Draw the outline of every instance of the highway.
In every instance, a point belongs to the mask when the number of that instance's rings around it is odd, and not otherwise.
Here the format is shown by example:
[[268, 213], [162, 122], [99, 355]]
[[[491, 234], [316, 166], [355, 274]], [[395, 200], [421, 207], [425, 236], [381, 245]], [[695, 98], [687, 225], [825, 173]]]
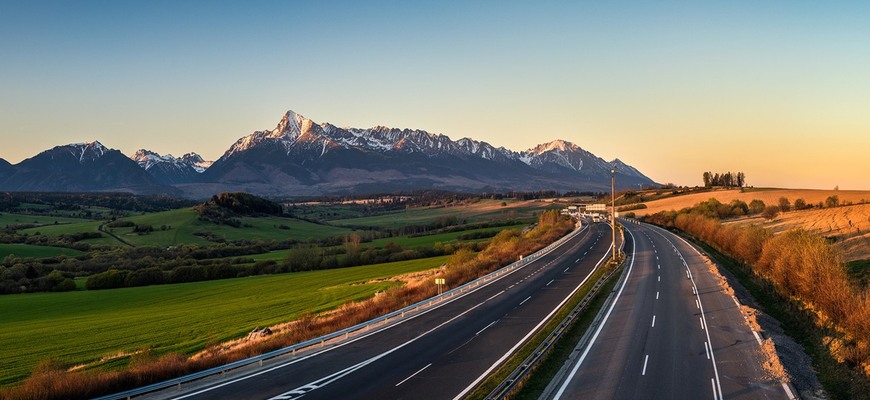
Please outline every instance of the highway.
[[551, 386], [545, 398], [556, 399], [788, 399], [794, 397], [788, 386], [768, 377], [762, 367], [761, 342], [745, 322], [736, 299], [722, 289], [697, 250], [675, 235], [663, 229], [630, 221], [622, 221], [634, 247], [625, 251], [633, 256], [626, 272], [626, 279], [617, 285], [615, 300], [605, 307], [602, 322], [589, 333], [590, 340], [577, 348]]
[[463, 397], [524, 342], [567, 300], [609, 251], [611, 231], [607, 224], [592, 224], [549, 254], [477, 290], [411, 318], [407, 318], [385, 329], [350, 339], [332, 347], [309, 354], [301, 353], [253, 371], [238, 372], [146, 396], [150, 398], [205, 399], [448, 399]]

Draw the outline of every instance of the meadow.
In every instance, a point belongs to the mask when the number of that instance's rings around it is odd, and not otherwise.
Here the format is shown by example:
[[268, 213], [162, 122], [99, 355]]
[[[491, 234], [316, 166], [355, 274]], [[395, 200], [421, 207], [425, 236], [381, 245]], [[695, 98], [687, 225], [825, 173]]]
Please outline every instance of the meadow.
[[[142, 225], [150, 225], [155, 230], [146, 234], [133, 233], [134, 227], [120, 228], [103, 227], [124, 240], [136, 246], [147, 246], [166, 247], [187, 244], [207, 245], [212, 242], [193, 234], [199, 232], [207, 232], [229, 241], [238, 240], [274, 240], [278, 241], [291, 239], [298, 240], [320, 239], [350, 233], [349, 229], [318, 224], [291, 218], [273, 217], [241, 217], [242, 227], [234, 227], [201, 220], [193, 209], [185, 208], [119, 219]], [[50, 236], [56, 236], [81, 232], [97, 232], [99, 226], [104, 222], [96, 221], [88, 221], [72, 224], [40, 227], [20, 231], [32, 234], [38, 232]], [[116, 246], [124, 246], [124, 244], [108, 235], [104, 234], [104, 238], [87, 240], [86, 243]]]
[[17, 257], [26, 257], [41, 258], [59, 256], [77, 256], [85, 253], [76, 250], [58, 247], [40, 246], [21, 244], [0, 244], [0, 261], [9, 255], [13, 255]]
[[526, 219], [530, 221], [543, 210], [562, 207], [548, 202], [536, 200], [524, 201], [483, 199], [476, 203], [458, 206], [409, 208], [405, 210], [390, 212], [378, 215], [333, 220], [329, 223], [336, 226], [353, 227], [399, 228], [414, 225], [423, 225], [432, 223], [444, 218], [454, 218], [471, 223], [499, 219]]
[[43, 225], [66, 224], [70, 224], [83, 222], [87, 220], [76, 218], [46, 216], [9, 213], [0, 213], [0, 227], [27, 224]]
[[53, 359], [68, 367], [86, 363], [91, 368], [119, 368], [129, 364], [133, 353], [145, 350], [156, 356], [169, 353], [193, 354], [210, 345], [242, 337], [254, 328], [268, 326], [296, 319], [303, 315], [326, 311], [348, 302], [367, 298], [399, 283], [391, 281], [370, 282], [407, 273], [432, 269], [445, 263], [448, 257], [435, 257], [425, 259], [339, 269], [178, 284], [95, 291], [78, 291], [59, 293], [42, 293], [0, 296], [0, 314], [4, 315], [0, 328], [0, 346], [3, 350], [3, 358], [0, 362], [0, 385], [10, 385], [28, 376], [40, 360]]

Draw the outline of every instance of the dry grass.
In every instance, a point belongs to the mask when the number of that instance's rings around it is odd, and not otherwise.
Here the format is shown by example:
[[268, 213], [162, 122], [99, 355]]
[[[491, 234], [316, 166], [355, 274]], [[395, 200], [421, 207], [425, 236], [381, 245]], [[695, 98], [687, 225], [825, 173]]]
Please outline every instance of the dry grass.
[[733, 224], [746, 225], [760, 225], [769, 229], [776, 234], [799, 228], [826, 238], [833, 239], [833, 246], [843, 254], [846, 261], [870, 259], [870, 204], [857, 204], [857, 205], [820, 209], [814, 209], [788, 212], [781, 214], [772, 221], [767, 221], [760, 217], [741, 219], [732, 222]]
[[816, 204], [833, 195], [837, 195], [841, 203], [848, 202], [859, 203], [863, 200], [870, 201], [870, 191], [862, 190], [820, 190], [798, 189], [774, 189], [770, 190], [749, 190], [742, 192], [738, 190], [722, 190], [685, 195], [657, 200], [645, 203], [648, 208], [634, 211], [637, 216], [653, 214], [662, 211], [674, 210], [678, 211], [684, 208], [692, 207], [696, 204], [714, 197], [722, 203], [728, 203], [735, 198], [748, 203], [752, 200], [757, 199], [768, 205], [775, 205], [780, 197], [787, 197], [792, 204], [797, 198], [802, 198], [809, 204]]

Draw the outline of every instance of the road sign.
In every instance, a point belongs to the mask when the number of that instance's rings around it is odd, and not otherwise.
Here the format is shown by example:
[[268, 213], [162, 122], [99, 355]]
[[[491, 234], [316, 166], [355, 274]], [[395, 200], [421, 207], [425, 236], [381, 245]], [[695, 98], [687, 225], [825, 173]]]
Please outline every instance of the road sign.
[[445, 278], [436, 278], [435, 281], [436, 284], [441, 285], [445, 284]]

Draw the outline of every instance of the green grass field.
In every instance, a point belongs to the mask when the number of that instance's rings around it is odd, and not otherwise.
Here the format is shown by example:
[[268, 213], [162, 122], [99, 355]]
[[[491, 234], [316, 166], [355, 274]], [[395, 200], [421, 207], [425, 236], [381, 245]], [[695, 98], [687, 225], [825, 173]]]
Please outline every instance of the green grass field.
[[59, 224], [79, 223], [89, 221], [84, 219], [61, 217], [54, 217], [18, 214], [12, 214], [3, 212], [5, 213], [0, 213], [0, 227], [3, 227], [11, 225], [28, 224], [45, 225], [52, 225], [56, 222]]
[[506, 200], [507, 206], [501, 206], [502, 200], [481, 200], [480, 202], [469, 205], [452, 207], [430, 208], [415, 208], [387, 213], [381, 215], [330, 221], [330, 224], [338, 226], [366, 226], [386, 228], [398, 228], [406, 226], [428, 224], [436, 221], [440, 218], [449, 217], [454, 217], [472, 222], [476, 222], [509, 218], [531, 219], [534, 214], [550, 208], [561, 208], [561, 206], [554, 206], [550, 203], [538, 202], [526, 202], [522, 205], [512, 200]]
[[[53, 358], [69, 366], [96, 362], [105, 356], [150, 348], [157, 355], [173, 352], [191, 354], [203, 349], [206, 345], [241, 337], [254, 328], [290, 321], [306, 313], [316, 313], [328, 310], [347, 302], [366, 298], [393, 285], [391, 281], [364, 285], [358, 283], [437, 267], [446, 262], [447, 256], [426, 259], [340, 269], [180, 284], [97, 291], [79, 291], [60, 293], [42, 293], [0, 296], [0, 385], [10, 385], [26, 377], [40, 360]], [[130, 361], [125, 357], [108, 365], [119, 368]]]
[[[83, 232], [98, 232], [98, 226], [103, 222], [90, 220], [76, 220], [80, 222], [66, 224], [50, 225], [21, 230], [18, 232], [32, 235], [38, 233], [49, 236], [57, 236], [73, 234]], [[83, 242], [93, 245], [112, 246], [123, 246], [123, 244], [104, 233], [102, 238], [84, 240]]]
[[75, 256], [83, 254], [82, 252], [76, 250], [58, 247], [40, 246], [21, 244], [0, 244], [0, 260], [11, 254], [23, 258], [43, 258], [63, 255], [70, 256]]
[[[208, 232], [222, 237], [228, 240], [255, 240], [259, 239], [270, 240], [278, 240], [293, 239], [300, 240], [317, 239], [350, 233], [350, 229], [325, 225], [320, 225], [296, 219], [275, 217], [251, 218], [241, 218], [242, 224], [251, 225], [237, 228], [226, 225], [219, 225], [212, 222], [199, 220], [196, 212], [191, 209], [179, 209], [170, 211], [154, 213], [121, 219], [138, 224], [151, 225], [156, 231], [142, 235], [133, 233], [133, 228], [105, 228], [135, 246], [153, 246], [164, 247], [185, 244], [207, 244], [211, 242], [192, 234], [196, 232]], [[86, 221], [71, 224], [46, 226], [24, 230], [20, 232], [32, 234], [38, 232], [46, 235], [55, 236], [80, 232], [96, 232], [102, 221]], [[114, 246], [125, 246], [107, 234], [102, 239], [86, 240], [87, 243]], [[160, 230], [165, 225], [168, 230]], [[282, 225], [288, 229], [281, 229]]]

